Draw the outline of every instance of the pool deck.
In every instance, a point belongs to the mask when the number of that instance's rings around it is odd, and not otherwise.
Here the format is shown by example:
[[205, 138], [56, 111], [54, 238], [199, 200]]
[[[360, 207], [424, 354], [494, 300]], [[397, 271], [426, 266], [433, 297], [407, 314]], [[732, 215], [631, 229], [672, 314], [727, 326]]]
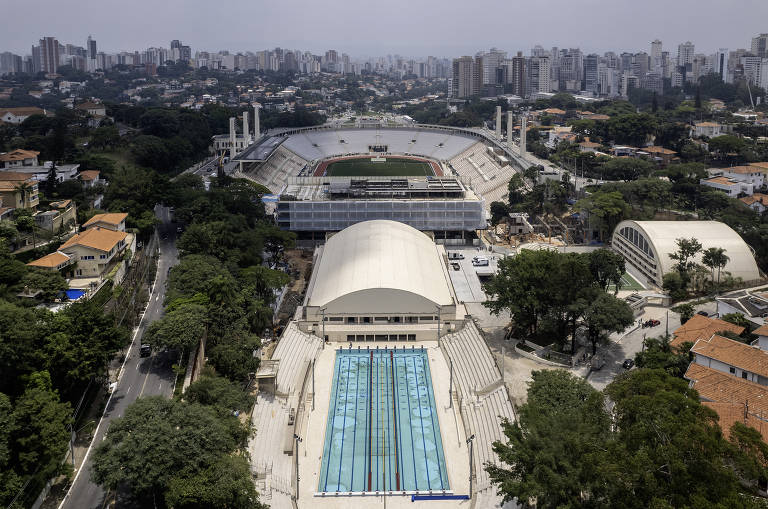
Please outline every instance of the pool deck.
[[[346, 343], [328, 344], [316, 358], [315, 373], [315, 409], [311, 410], [311, 397], [307, 403], [306, 410], [297, 425], [297, 433], [304, 440], [299, 446], [299, 490], [298, 507], [345, 508], [379, 507], [384, 503], [389, 507], [428, 507], [432, 508], [441, 507], [470, 508], [470, 500], [412, 501], [410, 496], [399, 494], [387, 494], [385, 502], [383, 494], [327, 494], [322, 496], [317, 493], [328, 416], [336, 348], [349, 345]], [[450, 492], [460, 495], [469, 494], [469, 472], [468, 451], [465, 433], [457, 407], [449, 407], [449, 368], [437, 342], [408, 342], [406, 346], [422, 347], [427, 351], [433, 383], [435, 402], [449, 478]], [[383, 342], [356, 342], [353, 348], [383, 348]], [[312, 392], [310, 375], [307, 382], [307, 394]], [[403, 342], [396, 346], [402, 348]]]

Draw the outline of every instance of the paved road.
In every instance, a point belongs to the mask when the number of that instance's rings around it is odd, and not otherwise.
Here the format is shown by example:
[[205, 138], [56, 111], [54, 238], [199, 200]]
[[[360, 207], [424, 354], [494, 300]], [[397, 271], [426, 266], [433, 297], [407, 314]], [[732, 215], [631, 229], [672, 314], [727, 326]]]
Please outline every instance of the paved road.
[[177, 263], [178, 256], [175, 244], [175, 226], [171, 221], [171, 216], [167, 207], [156, 206], [155, 213], [162, 222], [158, 227], [160, 252], [157, 275], [146, 310], [130, 347], [118, 381], [95, 433], [85, 461], [76, 475], [73, 485], [58, 509], [95, 509], [104, 506], [105, 492], [91, 481], [91, 448], [102, 441], [111, 421], [122, 416], [126, 408], [140, 396], [161, 395], [170, 397], [173, 391], [174, 377], [171, 365], [176, 359], [166, 352], [159, 352], [145, 358], [140, 357], [139, 352], [142, 336], [150, 324], [162, 316], [166, 282], [169, 268]]
[[[623, 361], [629, 358], [634, 359], [636, 353], [642, 350], [644, 337], [657, 337], [662, 336], [666, 333], [667, 315], [667, 309], [658, 307], [646, 307], [646, 313], [641, 317], [643, 321], [650, 319], [656, 319], [660, 321], [661, 325], [651, 328], [637, 328], [604, 350], [606, 363], [600, 370], [590, 372], [587, 379], [592, 386], [599, 390], [603, 389], [619, 374], [625, 371], [622, 365]], [[680, 315], [669, 310], [669, 336], [680, 326]], [[695, 307], [696, 311], [706, 311], [711, 315], [716, 312], [716, 306], [714, 302], [708, 302]]]

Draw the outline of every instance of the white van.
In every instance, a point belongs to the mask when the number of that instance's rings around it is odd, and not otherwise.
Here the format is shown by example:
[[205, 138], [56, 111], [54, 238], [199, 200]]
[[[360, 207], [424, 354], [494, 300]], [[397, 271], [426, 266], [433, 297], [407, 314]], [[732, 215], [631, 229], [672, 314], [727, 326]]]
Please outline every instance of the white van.
[[487, 266], [489, 265], [489, 261], [487, 257], [481, 256], [477, 256], [472, 259], [472, 262], [473, 266]]
[[451, 260], [460, 260], [464, 259], [464, 255], [462, 253], [458, 252], [449, 252], [448, 255], [448, 259]]

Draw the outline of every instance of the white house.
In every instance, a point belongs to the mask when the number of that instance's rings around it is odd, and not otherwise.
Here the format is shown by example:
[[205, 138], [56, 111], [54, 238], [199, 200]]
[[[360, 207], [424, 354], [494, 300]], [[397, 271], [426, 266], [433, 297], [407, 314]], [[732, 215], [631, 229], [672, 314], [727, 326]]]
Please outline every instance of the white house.
[[741, 194], [752, 195], [754, 191], [754, 185], [750, 183], [741, 182], [737, 180], [723, 176], [718, 176], [705, 179], [701, 179], [700, 184], [725, 192], [729, 197], [736, 198]]
[[738, 166], [723, 168], [709, 168], [707, 171], [710, 176], [721, 176], [741, 182], [752, 184], [756, 188], [761, 188], [765, 181], [765, 170], [757, 166]]

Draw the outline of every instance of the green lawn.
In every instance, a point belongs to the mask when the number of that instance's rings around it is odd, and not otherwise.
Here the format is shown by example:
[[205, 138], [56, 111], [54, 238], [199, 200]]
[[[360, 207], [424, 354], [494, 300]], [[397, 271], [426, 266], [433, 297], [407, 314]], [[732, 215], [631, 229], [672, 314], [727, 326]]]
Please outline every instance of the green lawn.
[[[644, 290], [643, 286], [627, 273], [625, 272], [621, 280], [621, 284], [619, 290], [633, 290], [637, 291], [640, 290]], [[613, 291], [615, 286], [611, 285], [609, 287], [609, 291]]]
[[333, 162], [329, 164], [326, 170], [326, 176], [342, 176], [346, 177], [367, 176], [433, 176], [434, 172], [430, 164], [425, 162], [401, 159], [395, 159], [387, 158], [386, 162], [373, 162], [369, 159], [359, 159]]

